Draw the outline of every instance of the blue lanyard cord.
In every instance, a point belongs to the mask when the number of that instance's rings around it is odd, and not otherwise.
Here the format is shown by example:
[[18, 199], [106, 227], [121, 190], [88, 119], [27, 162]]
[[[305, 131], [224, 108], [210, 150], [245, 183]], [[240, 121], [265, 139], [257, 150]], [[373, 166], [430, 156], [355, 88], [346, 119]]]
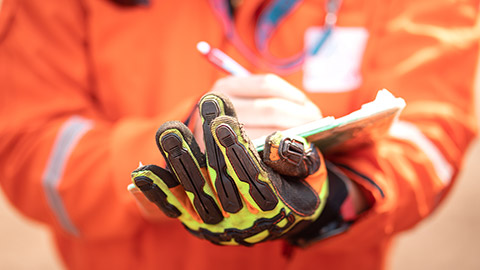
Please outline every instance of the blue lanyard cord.
[[332, 32], [333, 27], [331, 27], [325, 26], [325, 27], [324, 31], [322, 35], [313, 47], [309, 50], [308, 54], [311, 56], [317, 54], [320, 49], [325, 43], [330, 36]]
[[326, 3], [326, 8], [327, 12], [325, 18], [324, 26], [324, 30], [323, 34], [316, 43], [309, 51], [309, 55], [313, 55], [317, 54], [320, 49], [325, 43], [332, 33], [334, 27], [336, 23], [337, 19], [338, 10], [341, 4], [341, 0], [328, 0]]

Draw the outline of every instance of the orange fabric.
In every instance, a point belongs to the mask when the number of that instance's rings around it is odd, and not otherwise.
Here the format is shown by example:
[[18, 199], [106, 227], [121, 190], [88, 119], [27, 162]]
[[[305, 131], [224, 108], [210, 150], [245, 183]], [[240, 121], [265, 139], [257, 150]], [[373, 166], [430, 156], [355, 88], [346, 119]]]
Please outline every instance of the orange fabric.
[[277, 145], [273, 145], [272, 143], [271, 147], [272, 151], [270, 152], [269, 159], [273, 161], [276, 161], [280, 159], [280, 157], [278, 153], [278, 150], [279, 146]]
[[[348, 232], [320, 242], [305, 250], [296, 249], [291, 258], [282, 257], [282, 241], [259, 244], [253, 248], [216, 246], [192, 236], [175, 220], [166, 218], [155, 223], [145, 220], [127, 190], [130, 172], [138, 166], [138, 162], [164, 164], [156, 148], [154, 134], [159, 125], [168, 120], [184, 120], [199, 97], [210, 88], [215, 80], [224, 75], [199, 55], [195, 48], [197, 41], [205, 40], [220, 48], [253, 72], [266, 72], [255, 67], [225, 38], [222, 28], [207, 1], [152, 1], [150, 6], [122, 8], [106, 0], [59, 1], [3, 0], [0, 16], [0, 183], [9, 200], [25, 215], [50, 225], [65, 265], [72, 269], [380, 269], [385, 266], [389, 244], [395, 233], [409, 228], [433, 211], [450, 187], [441, 183], [425, 153], [409, 142], [390, 137], [369, 148], [344, 156], [326, 157], [356, 170], [374, 181], [381, 191], [364, 178], [345, 169], [347, 174], [375, 198], [373, 208], [361, 216]], [[339, 15], [338, 26], [364, 26], [370, 33], [361, 68], [363, 83], [357, 90], [341, 93], [306, 93], [326, 115], [342, 116], [372, 99], [378, 89], [385, 88], [406, 99], [408, 105], [402, 118], [416, 125], [438, 148], [455, 170], [461, 168], [462, 158], [476, 131], [473, 115], [473, 92], [474, 70], [478, 60], [478, 1], [473, 0], [456, 3], [449, 1], [372, 1], [344, 0]], [[64, 231], [48, 204], [42, 184], [42, 176], [55, 139], [62, 124], [74, 114], [94, 121], [94, 127], [82, 137], [69, 156], [58, 190], [70, 219], [80, 233], [77, 237]], [[280, 24], [269, 45], [272, 55], [288, 57], [302, 49], [304, 31], [308, 26], [323, 24], [324, 1], [305, 1]], [[259, 1], [244, 1], [237, 11], [237, 28], [248, 47], [253, 45], [253, 24], [258, 12]], [[302, 71], [283, 77], [302, 89]]]

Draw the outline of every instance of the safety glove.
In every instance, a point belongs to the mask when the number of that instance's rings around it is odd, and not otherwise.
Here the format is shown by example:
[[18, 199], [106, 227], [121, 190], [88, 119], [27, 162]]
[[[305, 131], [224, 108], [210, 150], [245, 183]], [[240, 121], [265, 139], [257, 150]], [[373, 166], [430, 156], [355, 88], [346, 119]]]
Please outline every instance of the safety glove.
[[323, 158], [316, 148], [299, 137], [287, 137], [278, 132], [267, 137], [262, 159], [237, 120], [232, 104], [228, 99], [218, 94], [207, 94], [200, 100], [199, 109], [202, 123], [206, 153], [201, 152], [190, 130], [181, 122], [173, 121], [164, 123], [157, 132], [156, 139], [157, 145], [167, 164], [167, 169], [154, 165], [141, 166], [132, 173], [133, 183], [142, 191], [144, 195], [169, 217], [178, 218], [193, 235], [221, 245], [251, 245], [264, 241], [291, 236], [312, 222], [320, 215], [328, 195], [327, 175]]

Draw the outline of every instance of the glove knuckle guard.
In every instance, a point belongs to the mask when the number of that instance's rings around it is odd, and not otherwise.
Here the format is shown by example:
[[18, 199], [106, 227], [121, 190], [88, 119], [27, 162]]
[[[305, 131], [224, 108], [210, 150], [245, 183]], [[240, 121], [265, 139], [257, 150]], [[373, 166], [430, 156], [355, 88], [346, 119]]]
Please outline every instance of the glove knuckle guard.
[[234, 116], [233, 108], [229, 108], [230, 104], [225, 101], [225, 98], [215, 95], [207, 95], [200, 100], [200, 113], [203, 120], [203, 126], [204, 138], [208, 159], [208, 164], [215, 172], [215, 179], [212, 179], [214, 183], [222, 207], [226, 212], [235, 213], [241, 209], [243, 205], [234, 181], [226, 171], [227, 167], [225, 160], [218, 146], [215, 142], [212, 135], [210, 127], [211, 122], [216, 118], [227, 113], [232, 116]]
[[260, 169], [258, 167], [252, 159], [243, 145], [238, 141], [238, 137], [228, 124], [220, 124], [215, 128], [216, 136], [220, 144], [225, 148], [226, 154], [235, 171], [240, 181], [247, 183], [250, 187], [249, 192], [251, 196], [262, 210], [265, 211], [273, 210], [277, 204], [278, 200], [271, 188], [266, 183], [259, 180]]
[[[166, 129], [161, 127], [158, 136], [159, 147], [170, 167], [176, 175], [185, 190], [194, 194], [193, 203], [195, 209], [202, 220], [208, 224], [215, 224], [220, 222], [224, 218], [214, 199], [204, 191], [204, 187], [207, 183], [199, 169], [199, 165], [195, 162], [194, 158], [203, 158], [198, 148], [197, 156], [187, 148], [183, 143], [185, 137], [192, 136], [189, 130], [181, 123], [177, 122], [174, 128], [169, 124]], [[191, 146], [194, 144], [193, 137], [188, 145]]]

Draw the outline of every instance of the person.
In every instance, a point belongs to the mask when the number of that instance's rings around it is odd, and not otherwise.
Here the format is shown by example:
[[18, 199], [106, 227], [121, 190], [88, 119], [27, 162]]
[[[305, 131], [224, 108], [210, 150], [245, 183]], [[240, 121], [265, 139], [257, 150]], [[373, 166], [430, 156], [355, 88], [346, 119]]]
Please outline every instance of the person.
[[[0, 14], [0, 91], [1, 95], [0, 148], [0, 184], [10, 202], [26, 216], [49, 225], [65, 267], [73, 269], [241, 269], [384, 269], [387, 265], [387, 253], [396, 234], [411, 228], [434, 211], [452, 188], [466, 151], [476, 132], [472, 89], [478, 60], [478, 1], [333, 1], [155, 1], [134, 0], [64, 1], [3, 0]], [[352, 224], [337, 234], [314, 241], [304, 248], [287, 245], [282, 239], [262, 242], [251, 247], [214, 245], [189, 233], [178, 220], [160, 215], [155, 219], [146, 217], [126, 189], [139, 162], [166, 166], [154, 139], [156, 130], [166, 121], [191, 119], [189, 126], [193, 131], [196, 121], [190, 114], [205, 91], [220, 91], [229, 97], [250, 138], [311, 121], [325, 115], [344, 116], [372, 99], [381, 87], [406, 100], [407, 105], [400, 118], [387, 135], [370, 146], [339, 155], [324, 156], [352, 186], [357, 216]], [[227, 76], [204, 59], [194, 48], [201, 39], [221, 49], [255, 75], [243, 77]]]

